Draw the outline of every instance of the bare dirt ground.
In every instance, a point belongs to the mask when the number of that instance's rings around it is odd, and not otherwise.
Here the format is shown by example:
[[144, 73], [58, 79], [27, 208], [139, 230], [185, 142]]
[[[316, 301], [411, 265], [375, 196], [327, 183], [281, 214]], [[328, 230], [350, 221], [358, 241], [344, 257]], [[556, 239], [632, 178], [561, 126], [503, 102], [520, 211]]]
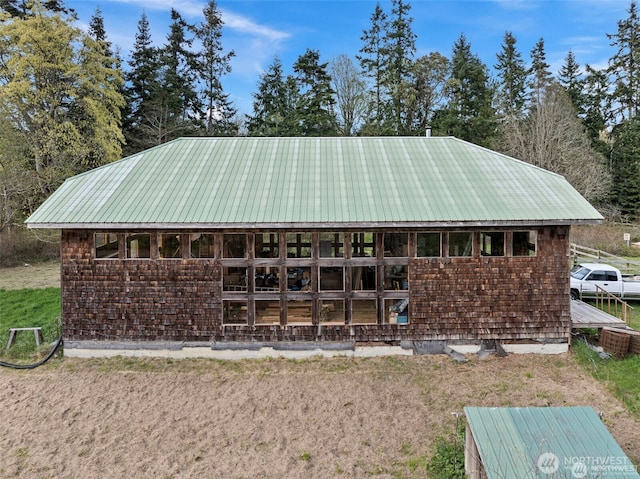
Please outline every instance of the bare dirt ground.
[[22, 266], [7, 268], [0, 268], [0, 289], [10, 290], [30, 288], [36, 289], [50, 287], [60, 287], [60, 266], [59, 262], [45, 262], [34, 264], [26, 264]]
[[555, 406], [588, 405], [604, 413], [604, 422], [625, 451], [636, 463], [640, 457], [640, 423], [601, 385], [594, 381], [568, 356], [514, 355], [456, 364], [446, 356], [421, 356], [360, 359], [346, 358], [304, 360], [247, 360], [227, 362], [208, 360], [57, 359], [34, 371], [0, 370], [0, 404], [2, 408], [2, 427], [0, 431], [0, 478], [44, 478], [401, 478], [425, 477], [424, 459], [431, 456], [435, 436], [453, 433], [455, 422], [452, 412], [461, 412], [464, 406]]

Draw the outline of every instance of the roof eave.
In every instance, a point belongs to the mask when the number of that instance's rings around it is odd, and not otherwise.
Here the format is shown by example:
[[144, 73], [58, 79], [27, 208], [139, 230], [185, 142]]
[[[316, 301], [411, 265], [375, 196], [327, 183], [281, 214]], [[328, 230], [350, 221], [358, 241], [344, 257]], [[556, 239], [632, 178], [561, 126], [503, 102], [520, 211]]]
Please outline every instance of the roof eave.
[[601, 224], [603, 220], [596, 218], [573, 219], [561, 218], [560, 219], [510, 220], [494, 220], [486, 221], [474, 220], [452, 221], [409, 221], [387, 222], [273, 222], [251, 223], [175, 223], [171, 222], [109, 223], [26, 223], [29, 229], [120, 230], [177, 230], [202, 230], [257, 229], [337, 229], [399, 228], [406, 229], [431, 228], [441, 228], [490, 227], [494, 228], [503, 227], [531, 227], [585, 225], [590, 224]]

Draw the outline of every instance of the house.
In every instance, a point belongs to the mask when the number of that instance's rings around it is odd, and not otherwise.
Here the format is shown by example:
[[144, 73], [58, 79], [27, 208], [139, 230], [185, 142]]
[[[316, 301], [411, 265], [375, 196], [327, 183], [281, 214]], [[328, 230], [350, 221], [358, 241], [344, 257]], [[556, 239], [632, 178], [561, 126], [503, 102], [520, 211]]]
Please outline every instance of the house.
[[523, 343], [567, 347], [571, 331], [569, 285], [569, 231], [572, 224], [600, 223], [602, 216], [561, 176], [453, 137], [359, 138], [181, 138], [66, 180], [26, 222], [29, 228], [60, 228], [63, 337], [67, 350], [118, 345], [124, 348], [207, 346], [222, 349], [250, 346], [350, 348], [361, 344], [414, 345], [424, 341], [450, 345], [476, 345], [495, 340], [508, 347]]
[[493, 479], [516, 478], [522, 479], [555, 478], [613, 478], [640, 479], [636, 467], [611, 435], [598, 415], [591, 407], [549, 407], [495, 408], [465, 407], [466, 424], [465, 447], [465, 472], [468, 479]]

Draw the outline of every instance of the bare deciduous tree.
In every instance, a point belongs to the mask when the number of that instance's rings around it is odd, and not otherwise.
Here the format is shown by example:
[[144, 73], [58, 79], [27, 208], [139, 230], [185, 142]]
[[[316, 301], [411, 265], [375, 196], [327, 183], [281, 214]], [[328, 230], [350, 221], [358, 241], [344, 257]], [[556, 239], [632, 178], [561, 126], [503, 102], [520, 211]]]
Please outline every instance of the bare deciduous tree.
[[553, 84], [546, 88], [539, 104], [520, 122], [509, 122], [501, 125], [500, 138], [498, 148], [501, 152], [564, 176], [586, 199], [595, 202], [602, 199], [610, 191], [611, 179], [607, 171], [605, 158], [592, 148], [590, 139], [584, 126], [577, 116], [569, 98], [560, 85]]

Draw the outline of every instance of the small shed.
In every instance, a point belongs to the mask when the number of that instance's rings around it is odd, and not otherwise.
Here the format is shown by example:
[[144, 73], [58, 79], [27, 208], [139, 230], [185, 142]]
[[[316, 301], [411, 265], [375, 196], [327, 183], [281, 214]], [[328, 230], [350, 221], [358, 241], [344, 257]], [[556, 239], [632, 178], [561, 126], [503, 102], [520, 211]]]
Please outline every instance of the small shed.
[[549, 407], [499, 408], [465, 407], [466, 416], [465, 471], [469, 479], [497, 479], [516, 478], [520, 479], [561, 478], [635, 479], [640, 477], [636, 468], [604, 425], [599, 415], [590, 407]]

